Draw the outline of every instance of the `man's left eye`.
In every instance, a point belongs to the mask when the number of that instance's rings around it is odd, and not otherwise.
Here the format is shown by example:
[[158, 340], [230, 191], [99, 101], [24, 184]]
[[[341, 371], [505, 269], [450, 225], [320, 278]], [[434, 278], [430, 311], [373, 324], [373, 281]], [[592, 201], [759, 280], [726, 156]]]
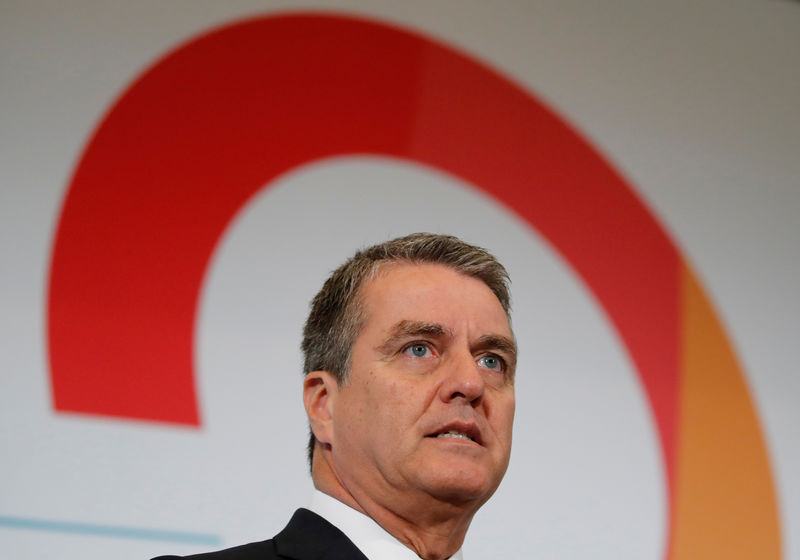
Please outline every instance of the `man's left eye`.
[[503, 371], [504, 367], [503, 361], [497, 356], [489, 354], [481, 357], [478, 361], [479, 365], [488, 369], [501, 372]]

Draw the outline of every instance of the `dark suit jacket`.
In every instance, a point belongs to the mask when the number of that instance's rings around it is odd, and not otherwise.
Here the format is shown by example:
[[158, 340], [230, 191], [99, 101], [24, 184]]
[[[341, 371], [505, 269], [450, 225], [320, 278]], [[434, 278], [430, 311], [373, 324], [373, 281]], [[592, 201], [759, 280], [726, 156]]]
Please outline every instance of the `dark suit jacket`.
[[152, 560], [175, 560], [181, 558], [188, 560], [262, 560], [283, 559], [306, 560], [368, 560], [355, 545], [338, 529], [323, 518], [308, 510], [300, 508], [296, 511], [286, 527], [271, 540], [256, 542], [220, 551], [183, 557], [173, 556], [162, 556]]

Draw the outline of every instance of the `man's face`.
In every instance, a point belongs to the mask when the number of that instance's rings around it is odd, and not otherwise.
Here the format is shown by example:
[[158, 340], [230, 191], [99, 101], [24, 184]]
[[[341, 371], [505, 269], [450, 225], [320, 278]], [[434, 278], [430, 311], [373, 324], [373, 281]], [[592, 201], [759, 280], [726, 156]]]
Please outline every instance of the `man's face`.
[[404, 501], [419, 503], [422, 494], [453, 503], [482, 505], [496, 489], [508, 465], [515, 403], [513, 381], [515, 354], [513, 335], [505, 313], [495, 295], [484, 283], [438, 264], [393, 264], [385, 266], [374, 280], [365, 285], [362, 291], [367, 320], [353, 347], [347, 385], [338, 388], [332, 411], [333, 426], [332, 451], [336, 475], [357, 501], [367, 499], [401, 509]]

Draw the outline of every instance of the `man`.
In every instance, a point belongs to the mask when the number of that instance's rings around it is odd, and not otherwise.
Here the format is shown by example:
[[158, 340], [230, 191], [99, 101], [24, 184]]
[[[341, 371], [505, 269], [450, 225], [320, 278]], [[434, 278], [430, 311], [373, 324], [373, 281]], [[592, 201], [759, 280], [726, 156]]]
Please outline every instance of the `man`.
[[273, 539], [191, 558], [210, 560], [297, 558], [380, 560], [461, 558], [460, 548], [474, 513], [495, 491], [508, 467], [514, 410], [515, 343], [509, 320], [510, 303], [507, 271], [487, 252], [451, 236], [414, 234], [362, 250], [333, 273], [313, 301], [301, 344], [305, 355], [303, 397], [311, 429], [309, 455], [315, 491], [310, 510], [299, 509], [286, 528]]

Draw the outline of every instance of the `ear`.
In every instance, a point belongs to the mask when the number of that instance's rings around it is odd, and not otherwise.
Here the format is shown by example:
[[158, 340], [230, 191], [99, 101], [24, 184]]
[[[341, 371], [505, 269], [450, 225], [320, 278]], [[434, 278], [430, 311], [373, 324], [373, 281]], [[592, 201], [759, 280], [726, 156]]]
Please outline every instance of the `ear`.
[[333, 412], [335, 400], [338, 394], [338, 384], [332, 373], [325, 371], [314, 371], [306, 374], [303, 385], [303, 399], [310, 426], [317, 440], [321, 443], [332, 444], [333, 432]]

